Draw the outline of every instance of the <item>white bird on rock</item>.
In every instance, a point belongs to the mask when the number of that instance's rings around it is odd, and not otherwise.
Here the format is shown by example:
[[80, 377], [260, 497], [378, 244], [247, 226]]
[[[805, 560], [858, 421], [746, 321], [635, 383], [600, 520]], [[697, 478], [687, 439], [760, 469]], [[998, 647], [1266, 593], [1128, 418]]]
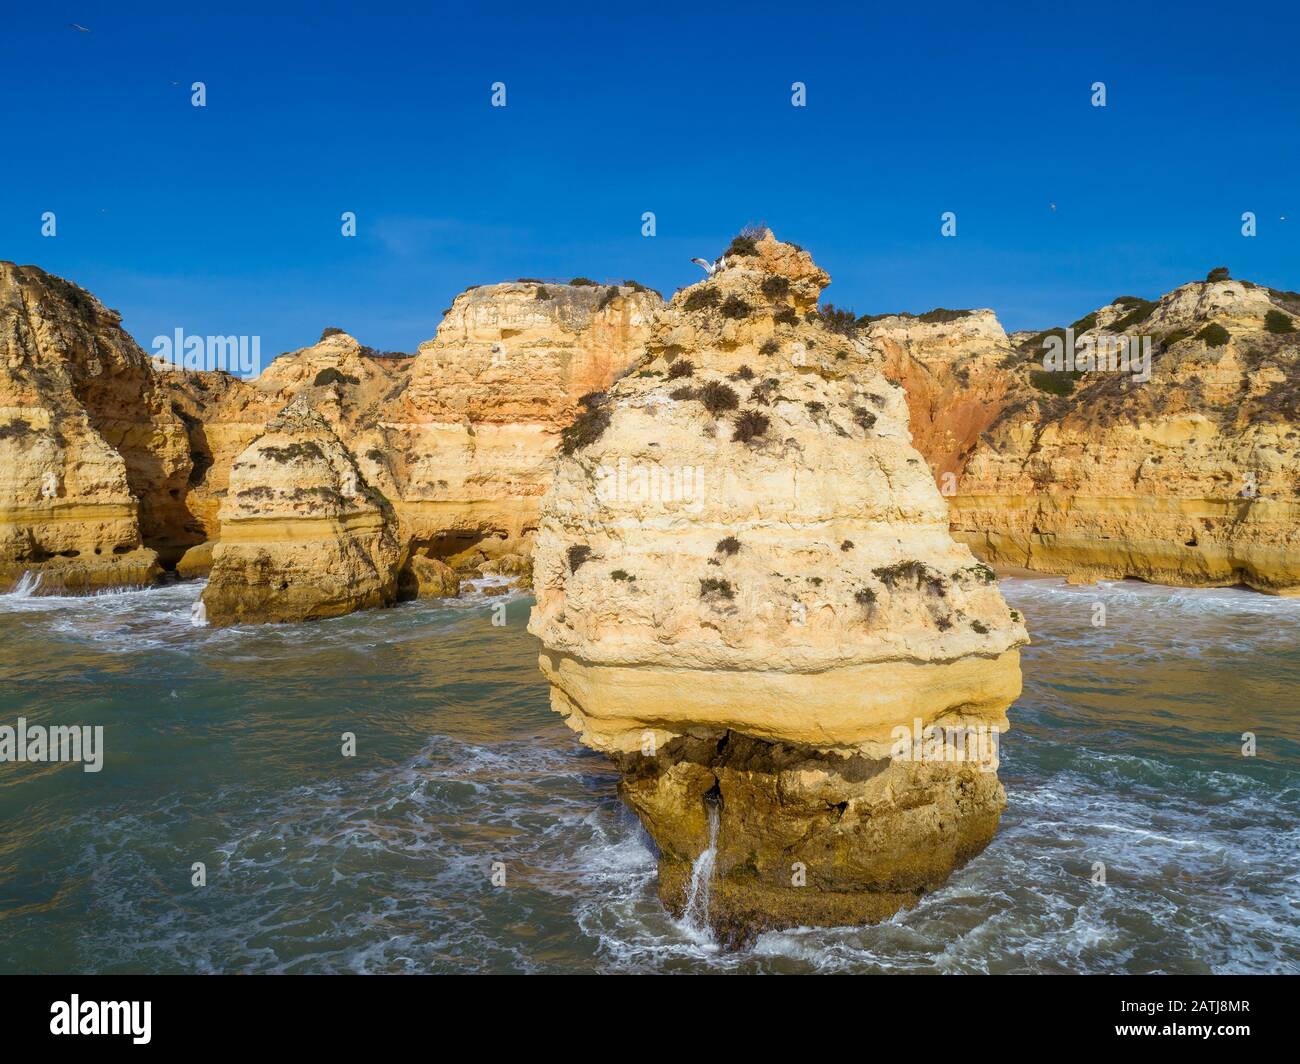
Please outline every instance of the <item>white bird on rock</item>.
[[726, 269], [726, 258], [724, 254], [715, 262], [711, 263], [705, 259], [696, 257], [691, 259], [692, 262], [698, 265], [705, 270], [707, 275], [711, 277], [721, 270]]

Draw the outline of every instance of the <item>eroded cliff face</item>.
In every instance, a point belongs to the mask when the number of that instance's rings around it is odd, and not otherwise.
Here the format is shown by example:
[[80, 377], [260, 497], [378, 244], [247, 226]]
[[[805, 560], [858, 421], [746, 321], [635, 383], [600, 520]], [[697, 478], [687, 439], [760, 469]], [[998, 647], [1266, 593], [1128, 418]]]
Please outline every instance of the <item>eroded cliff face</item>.
[[620, 790], [660, 846], [660, 895], [675, 913], [689, 906], [695, 862], [715, 843], [708, 921], [725, 942], [738, 942], [767, 927], [875, 921], [912, 902], [990, 840], [1005, 799], [991, 766], [901, 756], [897, 729], [1006, 727], [1006, 709], [1021, 689], [1017, 649], [1027, 638], [984, 567], [949, 536], [946, 505], [911, 442], [903, 393], [883, 376], [878, 354], [823, 327], [814, 307], [828, 279], [805, 252], [767, 236], [734, 245], [728, 269], [678, 294], [655, 324], [642, 360], [605, 395], [588, 396], [565, 441], [537, 534], [531, 631], [538, 635], [553, 705], [589, 746], [610, 754], [624, 775]]
[[149, 583], [201, 537], [184, 499], [192, 466], [185, 429], [157, 380], [146, 355], [120, 327], [120, 317], [84, 290], [34, 267], [0, 263], [0, 588], [12, 587], [27, 574], [45, 590], [76, 590]]
[[[178, 404], [187, 417], [195, 453], [205, 456], [192, 503], [210, 540], [185, 557], [181, 571], [197, 576], [211, 568], [214, 585], [237, 584], [244, 602], [256, 595], [245, 551], [223, 551], [227, 516], [244, 514], [231, 502], [236, 458], [262, 434], [287, 401], [311, 410], [327, 425], [352, 460], [362, 481], [382, 499], [388, 513], [388, 528], [400, 548], [395, 577], [401, 595], [455, 595], [459, 574], [512, 573], [526, 580], [540, 501], [550, 479], [560, 429], [571, 420], [580, 394], [606, 385], [639, 352], [660, 302], [658, 295], [636, 286], [492, 285], [466, 291], [454, 301], [435, 338], [421, 347], [414, 358], [378, 358], [346, 333], [332, 331], [317, 344], [275, 360], [253, 381], [241, 381], [222, 374], [172, 375]], [[261, 610], [248, 607], [239, 615], [244, 619], [297, 619], [302, 602], [283, 594], [277, 585], [287, 579], [303, 600], [319, 592], [321, 610], [337, 613], [338, 595], [327, 583], [315, 589], [304, 567], [269, 567]], [[315, 539], [299, 522], [312, 522], [310, 508], [290, 507], [273, 527], [286, 538]], [[241, 478], [243, 492], [255, 489], [262, 465], [239, 456], [249, 466]], [[373, 588], [366, 580], [359, 585], [354, 608], [372, 604]], [[223, 623], [236, 615], [229, 610], [209, 609], [209, 621]], [[220, 565], [236, 567], [233, 576], [219, 572]]]
[[560, 430], [572, 421], [580, 395], [607, 387], [643, 347], [654, 315], [663, 304], [658, 294], [636, 286], [551, 285], [515, 282], [472, 288], [456, 298], [432, 340], [420, 346], [411, 369], [409, 386], [386, 416], [382, 444], [394, 475], [394, 500], [406, 536], [418, 549], [459, 569], [491, 569], [527, 573], [541, 499], [550, 483]]
[[361, 608], [390, 605], [396, 600], [400, 553], [390, 506], [383, 497], [368, 484], [344, 444], [304, 397], [295, 398], [235, 460], [220, 511], [222, 537], [214, 549], [210, 579], [202, 595], [207, 622], [218, 625], [270, 621], [300, 621], [336, 616]]
[[906, 395], [913, 442], [942, 482], [944, 474], [959, 475], [981, 436], [997, 419], [1014, 393], [1018, 378], [1007, 365], [1017, 357], [1015, 348], [991, 309], [966, 311], [935, 311], [922, 316], [892, 315], [875, 318], [862, 332], [867, 342], [876, 345], [883, 355], [883, 373], [903, 387]]
[[1102, 369], [1047, 375], [1040, 364], [1046, 333], [1023, 344], [1028, 379], [971, 454], [952, 500], [953, 533], [987, 560], [1085, 579], [1130, 577], [1183, 586], [1221, 586], [1241, 583], [1264, 592], [1300, 593], [1300, 332], [1300, 296], [1233, 280], [1186, 284], [1153, 304], [1128, 297], [1076, 323], [1080, 336], [1102, 343], [1115, 336], [1151, 341], [1150, 379], [1143, 383], [1131, 372]]

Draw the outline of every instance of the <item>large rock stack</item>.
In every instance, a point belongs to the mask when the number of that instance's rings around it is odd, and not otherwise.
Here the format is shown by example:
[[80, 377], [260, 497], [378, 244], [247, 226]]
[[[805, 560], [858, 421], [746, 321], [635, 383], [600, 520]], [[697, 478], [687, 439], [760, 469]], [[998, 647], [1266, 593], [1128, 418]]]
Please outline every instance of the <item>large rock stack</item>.
[[948, 534], [947, 509], [924, 462], [911, 446], [904, 395], [880, 372], [879, 355], [825, 326], [815, 307], [828, 278], [806, 253], [767, 234], [734, 241], [724, 270], [677, 295], [656, 323], [642, 361], [607, 393], [584, 397], [584, 411], [567, 432], [538, 533], [534, 571], [537, 600], [529, 628], [543, 641], [540, 663], [557, 709], [590, 747], [609, 753], [623, 773], [621, 792], [660, 846], [660, 896], [677, 913], [700, 891], [701, 854], [713, 856], [707, 921], [729, 943], [770, 927], [864, 922], [884, 918], [936, 885], [992, 838], [1005, 800], [991, 761], [949, 760], [899, 739], [935, 727], [1001, 729], [1021, 685], [1017, 650], [1027, 636], [982, 565]]

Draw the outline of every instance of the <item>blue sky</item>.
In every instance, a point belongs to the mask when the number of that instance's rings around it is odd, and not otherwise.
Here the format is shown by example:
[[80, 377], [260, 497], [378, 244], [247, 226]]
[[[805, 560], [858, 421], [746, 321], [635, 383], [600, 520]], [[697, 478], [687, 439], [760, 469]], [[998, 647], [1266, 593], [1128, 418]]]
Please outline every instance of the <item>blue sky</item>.
[[[761, 220], [810, 250], [834, 279], [824, 298], [862, 313], [989, 305], [1010, 329], [1065, 324], [1119, 294], [1156, 295], [1224, 263], [1239, 277], [1300, 290], [1300, 66], [1290, 53], [1300, 21], [1295, 4], [1057, 5], [581, 4], [480, 4], [136, 5], [12, 6], [0, 42], [0, 98], [6, 149], [0, 169], [0, 257], [37, 265], [81, 283], [119, 311], [142, 345], [163, 332], [261, 335], [264, 357], [313, 342], [325, 326], [342, 326], [373, 347], [408, 351], [433, 334], [444, 307], [467, 285], [522, 277], [636, 279], [667, 292], [700, 278], [689, 257], [716, 254], [743, 223]], [[341, 212], [357, 213], [358, 236], [340, 236]], [[940, 237], [942, 212], [957, 213], [957, 237]], [[206, 82], [207, 107], [191, 107], [191, 82]], [[42, 212], [56, 212], [58, 236], [40, 236]], [[791, 107], [792, 82], [807, 84], [807, 107]], [[1241, 214], [1257, 213], [1258, 236], [1241, 236]], [[657, 236], [641, 237], [642, 212], [656, 213]], [[489, 106], [495, 81], [506, 83], [507, 107]], [[1106, 82], [1107, 107], [1091, 106], [1093, 82]]]

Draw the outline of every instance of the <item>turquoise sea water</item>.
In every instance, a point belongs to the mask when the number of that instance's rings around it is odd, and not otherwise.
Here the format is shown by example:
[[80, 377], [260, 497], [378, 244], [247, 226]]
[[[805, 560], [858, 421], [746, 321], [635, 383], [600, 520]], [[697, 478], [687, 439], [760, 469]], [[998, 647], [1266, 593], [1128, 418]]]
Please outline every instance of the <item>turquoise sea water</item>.
[[[1036, 643], [1024, 652], [1025, 690], [1000, 749], [1009, 805], [994, 844], [916, 908], [874, 928], [798, 930], [762, 936], [752, 950], [728, 955], [665, 914], [655, 898], [652, 846], [614, 794], [615, 774], [550, 712], [526, 623], [528, 599], [509, 601], [504, 628], [491, 625], [491, 598], [415, 603], [312, 625], [214, 630], [190, 625], [198, 583], [81, 598], [0, 596], [0, 722], [104, 725], [105, 768], [92, 775], [76, 765], [0, 764], [0, 972], [396, 972], [455, 971], [1300, 972], [1300, 603], [1235, 590], [1187, 591], [1127, 582], [1069, 589], [1056, 579], [1002, 580], [1005, 596], [1025, 614]], [[1242, 757], [1242, 732], [1257, 736], [1258, 756]], [[342, 733], [356, 734], [356, 757], [341, 756]], [[207, 886], [191, 886], [193, 862], [206, 864]], [[1094, 602], [1106, 604], [1106, 627], [1092, 626]], [[504, 865], [505, 887], [492, 885], [493, 862]], [[1096, 861], [1105, 864], [1106, 886], [1093, 883]]]

